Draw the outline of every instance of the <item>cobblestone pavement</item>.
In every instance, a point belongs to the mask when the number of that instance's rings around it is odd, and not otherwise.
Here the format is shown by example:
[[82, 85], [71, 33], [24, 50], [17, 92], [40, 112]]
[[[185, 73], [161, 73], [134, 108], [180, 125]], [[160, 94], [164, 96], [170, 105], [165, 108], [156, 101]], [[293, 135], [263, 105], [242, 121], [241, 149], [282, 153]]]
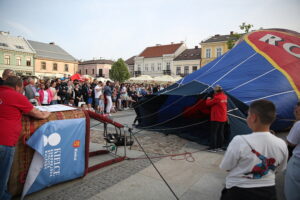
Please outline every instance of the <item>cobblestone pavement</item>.
[[[82, 200], [90, 198], [104, 190], [127, 178], [132, 175], [137, 173], [150, 165], [149, 161], [145, 159], [138, 160], [126, 160], [116, 166], [112, 166], [111, 168], [107, 169], [102, 169], [97, 172], [94, 172], [81, 179], [74, 180], [73, 183], [66, 187], [60, 188], [61, 184], [48, 188], [55, 192], [50, 191], [46, 194], [41, 197], [38, 193], [36, 194], [30, 195], [25, 198], [27, 200]], [[153, 159], [154, 163], [160, 159]]]

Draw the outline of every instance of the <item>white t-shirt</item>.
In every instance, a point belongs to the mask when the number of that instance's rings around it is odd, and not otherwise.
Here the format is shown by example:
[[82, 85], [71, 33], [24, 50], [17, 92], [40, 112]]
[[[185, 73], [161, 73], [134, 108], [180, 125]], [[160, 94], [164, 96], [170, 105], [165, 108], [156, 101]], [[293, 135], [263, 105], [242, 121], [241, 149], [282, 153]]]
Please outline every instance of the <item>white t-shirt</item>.
[[[227, 150], [223, 159], [219, 167], [230, 172], [226, 178], [226, 188], [231, 188], [235, 186], [243, 188], [263, 187], [275, 185], [275, 171], [282, 170], [286, 169], [287, 160], [288, 156], [288, 152], [286, 143], [281, 139], [275, 136], [268, 132], [257, 132], [247, 135], [240, 136], [235, 136], [228, 146]], [[267, 171], [262, 169], [262, 156], [260, 159], [255, 153], [251, 151], [250, 144], [254, 150], [259, 153], [266, 158], [268, 158], [271, 163], [269, 163], [269, 170]], [[276, 169], [274, 171], [271, 169]], [[262, 170], [264, 172], [262, 175]], [[256, 171], [256, 173], [252, 172]], [[271, 159], [274, 158], [275, 160]]]
[[[100, 98], [100, 97], [102, 94], [102, 86], [101, 88], [98, 84], [97, 86], [95, 86], [94, 90], [95, 94], [95, 98]], [[99, 91], [97, 91], [98, 89]], [[101, 90], [99, 90], [99, 89], [100, 89]]]
[[296, 145], [296, 146], [293, 151], [293, 155], [297, 157], [298, 158], [300, 158], [300, 121], [299, 121], [297, 122], [296, 122], [290, 131], [287, 137], [287, 140], [291, 143], [295, 145]]
[[48, 100], [49, 96], [48, 98], [48, 93], [45, 89], [44, 92], [43, 90], [44, 96], [42, 104], [48, 104]]

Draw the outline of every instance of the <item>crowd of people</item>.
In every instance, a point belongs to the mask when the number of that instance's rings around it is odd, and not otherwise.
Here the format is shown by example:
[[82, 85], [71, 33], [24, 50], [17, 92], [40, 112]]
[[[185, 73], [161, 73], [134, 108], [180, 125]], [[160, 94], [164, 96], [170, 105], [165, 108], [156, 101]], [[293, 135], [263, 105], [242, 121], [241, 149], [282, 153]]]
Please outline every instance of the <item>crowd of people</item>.
[[84, 81], [72, 80], [68, 77], [52, 79], [35, 79], [30, 77], [28, 78], [24, 78], [24, 94], [32, 104], [46, 106], [46, 105], [63, 104], [79, 107], [93, 111], [102, 114], [108, 114], [132, 108], [135, 103], [142, 97], [146, 95], [151, 94], [164, 89], [168, 85], [150, 84], [141, 84], [129, 83], [109, 82], [111, 81], [104, 82], [95, 80], [85, 79]]

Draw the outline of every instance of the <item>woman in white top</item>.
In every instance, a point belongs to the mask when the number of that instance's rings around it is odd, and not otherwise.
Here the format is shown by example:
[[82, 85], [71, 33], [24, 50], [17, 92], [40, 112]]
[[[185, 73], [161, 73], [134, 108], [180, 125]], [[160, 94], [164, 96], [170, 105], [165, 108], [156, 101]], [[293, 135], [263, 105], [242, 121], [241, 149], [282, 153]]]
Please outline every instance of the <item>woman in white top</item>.
[[50, 103], [52, 100], [52, 94], [51, 90], [50, 90], [48, 85], [46, 85], [43, 83], [41, 83], [40, 87], [41, 89], [39, 91], [39, 103], [42, 105], [50, 105]]

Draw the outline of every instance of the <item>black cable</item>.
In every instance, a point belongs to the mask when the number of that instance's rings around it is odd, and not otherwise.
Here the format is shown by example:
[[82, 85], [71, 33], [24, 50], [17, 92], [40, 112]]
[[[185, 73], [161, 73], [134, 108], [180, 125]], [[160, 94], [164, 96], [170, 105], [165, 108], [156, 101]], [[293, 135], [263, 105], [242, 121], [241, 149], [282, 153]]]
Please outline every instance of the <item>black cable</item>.
[[[167, 186], [177, 200], [179, 200], [179, 199], [175, 193], [167, 182], [161, 174], [154, 164], [151, 159], [146, 152], [139, 142], [137, 138], [136, 138], [134, 134], [131, 135], [135, 138], [135, 139], [142, 150], [148, 159], [151, 163], [152, 165], [160, 176]], [[135, 135], [137, 133], [136, 131]]]

